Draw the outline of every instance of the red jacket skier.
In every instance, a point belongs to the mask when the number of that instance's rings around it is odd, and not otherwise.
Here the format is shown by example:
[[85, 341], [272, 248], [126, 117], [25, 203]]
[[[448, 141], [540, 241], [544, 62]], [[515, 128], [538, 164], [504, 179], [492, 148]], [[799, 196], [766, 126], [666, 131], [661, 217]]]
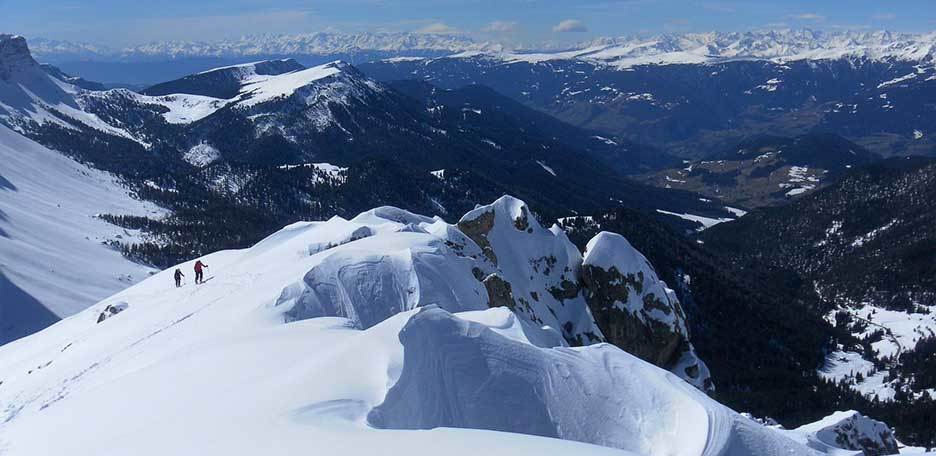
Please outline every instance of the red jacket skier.
[[195, 278], [195, 284], [204, 283], [203, 274], [203, 268], [209, 267], [200, 260], [199, 260], [194, 264]]

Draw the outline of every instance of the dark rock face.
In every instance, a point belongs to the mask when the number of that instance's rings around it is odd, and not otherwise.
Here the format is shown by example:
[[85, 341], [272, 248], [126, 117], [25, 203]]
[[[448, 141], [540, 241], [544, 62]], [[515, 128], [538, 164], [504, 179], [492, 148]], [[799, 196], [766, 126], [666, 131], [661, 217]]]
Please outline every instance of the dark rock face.
[[0, 80], [9, 80], [17, 69], [25, 67], [38, 65], [33, 59], [30, 54], [25, 38], [20, 36], [6, 35], [0, 35]]
[[129, 307], [127, 303], [121, 302], [114, 304], [108, 305], [104, 310], [98, 317], [97, 323], [101, 323], [107, 319], [112, 317], [125, 310]]
[[493, 211], [489, 211], [472, 220], [463, 220], [458, 223], [459, 230], [467, 236], [479, 246], [484, 254], [493, 264], [497, 265], [497, 258], [493, 248], [487, 238], [487, 234], [490, 232], [494, 225], [495, 215]]
[[648, 362], [669, 370], [703, 391], [712, 392], [714, 388], [707, 366], [696, 354], [690, 338], [686, 316], [674, 292], [659, 278], [647, 259], [621, 235], [608, 232], [600, 232], [588, 243], [581, 271], [580, 286], [584, 291], [584, 298], [597, 325], [608, 342]]
[[487, 291], [489, 299], [488, 307], [506, 307], [514, 311], [516, 310], [516, 302], [514, 298], [511, 285], [497, 274], [491, 274], [482, 281]]
[[653, 318], [650, 313], [654, 310], [658, 310], [668, 315], [675, 313], [681, 317], [682, 311], [678, 305], [671, 306], [652, 293], [644, 295], [642, 299], [644, 306], [636, 314], [615, 304], [629, 301], [631, 292], [642, 293], [645, 278], [642, 272], [627, 274], [623, 274], [613, 266], [609, 271], [587, 264], [583, 269], [583, 280], [586, 291], [586, 299], [599, 327], [609, 342], [642, 359], [661, 367], [669, 368], [677, 362], [681, 352], [680, 348], [687, 342], [686, 336], [678, 331], [678, 326], [672, 327]]
[[877, 456], [899, 454], [898, 445], [892, 431], [885, 423], [871, 419], [856, 412], [852, 412], [845, 419], [817, 433], [820, 439], [830, 440], [829, 437], [833, 437], [835, 445], [841, 448], [854, 451], [860, 451], [867, 456]]

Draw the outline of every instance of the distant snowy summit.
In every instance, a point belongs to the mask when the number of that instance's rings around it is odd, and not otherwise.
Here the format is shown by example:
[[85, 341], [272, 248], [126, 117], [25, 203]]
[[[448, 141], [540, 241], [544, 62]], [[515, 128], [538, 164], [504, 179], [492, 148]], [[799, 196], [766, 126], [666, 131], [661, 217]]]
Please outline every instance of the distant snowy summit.
[[234, 39], [207, 42], [195, 41], [163, 41], [122, 48], [111, 48], [84, 43], [31, 38], [30, 42], [35, 54], [41, 58], [71, 56], [86, 58], [233, 57], [266, 56], [335, 55], [374, 52], [391, 53], [430, 53], [440, 55], [471, 50], [498, 50], [502, 47], [493, 43], [477, 42], [463, 35], [398, 32], [373, 32], [350, 33], [319, 32], [300, 34], [271, 34], [249, 35]]
[[207, 42], [193, 41], [173, 41], [155, 42], [118, 49], [83, 43], [34, 38], [30, 40], [34, 53], [42, 59], [71, 57], [113, 59], [143, 59], [147, 58], [285, 56], [357, 54], [382, 54], [386, 56], [416, 56], [429, 57], [458, 54], [465, 56], [485, 55], [511, 61], [538, 61], [562, 59], [576, 59], [607, 63], [624, 68], [644, 64], [694, 64], [738, 60], [795, 60], [855, 58], [931, 61], [936, 50], [936, 33], [916, 34], [885, 31], [825, 31], [784, 29], [741, 32], [719, 32], [603, 37], [563, 49], [552, 46], [527, 46], [542, 52], [521, 51], [493, 42], [481, 42], [464, 35], [391, 32], [276, 34], [248, 35], [240, 38]]
[[462, 52], [461, 57], [485, 56], [510, 62], [525, 62], [534, 63], [556, 60], [576, 60], [607, 65], [624, 69], [640, 65], [697, 64], [717, 63], [736, 60], [768, 60], [778, 62], [809, 60], [834, 60], [846, 58], [932, 62], [936, 53], [936, 32], [927, 34], [896, 33], [887, 31], [869, 32], [844, 31], [840, 32], [828, 32], [808, 30], [777, 30], [769, 31], [668, 34], [652, 36], [626, 36], [596, 39], [567, 50], [539, 52], [492, 52], [488, 50]]

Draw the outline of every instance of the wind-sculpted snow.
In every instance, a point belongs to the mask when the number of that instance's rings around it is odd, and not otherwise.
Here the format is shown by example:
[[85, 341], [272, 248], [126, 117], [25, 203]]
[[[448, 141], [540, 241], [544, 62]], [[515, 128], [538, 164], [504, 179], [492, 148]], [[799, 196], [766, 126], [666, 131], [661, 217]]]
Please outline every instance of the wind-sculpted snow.
[[385, 401], [369, 413], [368, 420], [374, 426], [387, 429], [429, 429], [440, 427], [486, 429], [537, 435], [593, 443], [649, 455], [749, 455], [814, 454], [810, 450], [779, 434], [721, 406], [674, 376], [607, 344], [578, 348], [542, 349], [502, 336], [484, 325], [461, 319], [440, 309], [427, 308], [413, 316], [399, 333], [404, 349], [404, 368], [399, 380], [388, 393]]
[[[294, 300], [295, 304], [286, 315], [293, 320], [329, 315], [346, 317], [363, 328], [370, 327], [397, 313], [430, 304], [439, 304], [452, 311], [475, 310], [486, 308], [484, 287], [471, 276], [471, 261], [457, 256], [440, 241], [423, 232], [401, 232], [358, 241], [354, 245], [330, 255], [304, 276], [302, 286], [285, 290], [281, 300]], [[426, 242], [425, 246], [409, 247], [421, 241]], [[299, 288], [304, 289], [295, 296], [290, 293]]]
[[[532, 454], [621, 455], [819, 455], [783, 433], [727, 409], [675, 375], [606, 343], [570, 348], [579, 338], [536, 321], [517, 305], [492, 308], [487, 279], [498, 275], [509, 297], [538, 290], [558, 279], [537, 265], [543, 278], [530, 278], [530, 256], [555, 255], [547, 266], [571, 274], [580, 258], [559, 230], [544, 230], [522, 202], [507, 196], [464, 217], [459, 227], [394, 208], [378, 208], [354, 218], [291, 224], [247, 250], [217, 252], [200, 259], [209, 266], [204, 284], [174, 287], [172, 267], [36, 334], [0, 347], [0, 447], [4, 455], [195, 454], [371, 454], [521, 455]], [[556, 291], [566, 302], [555, 316], [586, 322], [589, 315], [577, 288]], [[556, 301], [532, 299], [529, 310], [539, 315], [554, 315], [545, 306]], [[472, 238], [487, 246], [496, 264]], [[177, 266], [191, 272], [194, 260]]]
[[[286, 309], [286, 319], [298, 320], [323, 316], [346, 317], [359, 327], [368, 328], [396, 313], [432, 304], [454, 312], [505, 306], [517, 313], [533, 340], [577, 344], [602, 341], [576, 283], [581, 256], [565, 236], [542, 228], [522, 202], [506, 196], [489, 206], [480, 207], [465, 216], [457, 226], [394, 208], [383, 207], [368, 211], [349, 221], [335, 218], [324, 224], [296, 225], [288, 229], [307, 231], [303, 238], [312, 240], [304, 250], [318, 259], [299, 281], [284, 288], [275, 304]], [[490, 221], [478, 232], [473, 221], [479, 217]], [[273, 241], [266, 240], [253, 249], [262, 249]]]

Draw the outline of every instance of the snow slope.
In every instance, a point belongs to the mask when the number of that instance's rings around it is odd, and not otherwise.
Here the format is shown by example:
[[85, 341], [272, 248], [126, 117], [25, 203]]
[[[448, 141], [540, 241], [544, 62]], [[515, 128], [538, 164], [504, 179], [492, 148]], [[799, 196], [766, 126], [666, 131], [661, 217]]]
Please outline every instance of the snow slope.
[[[489, 309], [484, 287], [469, 267], [483, 251], [453, 225], [393, 208], [378, 208], [354, 218], [292, 224], [247, 250], [218, 252], [201, 259], [210, 266], [204, 285], [172, 286], [172, 267], [36, 334], [0, 347], [0, 446], [6, 455], [83, 454], [296, 454], [310, 451], [325, 454], [556, 454], [741, 455], [820, 454], [773, 430], [729, 410], [679, 378], [605, 343], [569, 349], [552, 331], [505, 307]], [[493, 211], [525, 208], [508, 197], [486, 208]], [[510, 250], [496, 249], [501, 269], [525, 257], [507, 260]], [[500, 248], [506, 232], [492, 236], [491, 243]], [[178, 267], [191, 271], [191, 262]]]
[[68, 316], [148, 276], [152, 269], [126, 260], [120, 253], [103, 243], [118, 238], [138, 235], [95, 218], [99, 214], [154, 216], [163, 213], [161, 208], [134, 199], [114, 176], [88, 167], [44, 147], [0, 125], [0, 344], [40, 329], [61, 317]]

